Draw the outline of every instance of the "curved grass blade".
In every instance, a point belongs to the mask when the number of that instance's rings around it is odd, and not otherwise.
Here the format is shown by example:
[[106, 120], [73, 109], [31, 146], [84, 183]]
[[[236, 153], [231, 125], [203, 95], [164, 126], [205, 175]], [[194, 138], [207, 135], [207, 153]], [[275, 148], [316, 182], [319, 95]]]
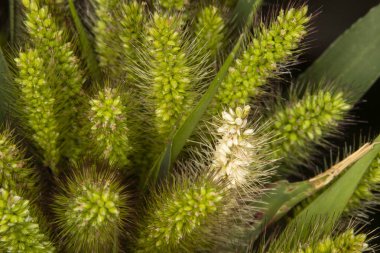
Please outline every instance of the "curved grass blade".
[[280, 181], [273, 184], [270, 188], [271, 189], [260, 201], [261, 205], [257, 207], [262, 210], [254, 215], [258, 217], [257, 222], [252, 230], [247, 232], [246, 236], [246, 240], [251, 242], [256, 240], [266, 229], [269, 226], [284, 217], [291, 209], [302, 201], [323, 189], [346, 170], [352, 164], [360, 159], [366, 154], [371, 151], [372, 146], [368, 144], [364, 144], [361, 148], [345, 159], [324, 172], [308, 180], [292, 183], [287, 182], [289, 181]]
[[352, 91], [352, 99], [358, 101], [380, 76], [380, 52], [379, 48], [380, 44], [380, 4], [370, 10], [364, 17], [360, 19], [338, 38], [331, 45], [300, 77], [299, 80], [305, 83], [310, 82], [317, 83], [320, 81], [333, 81], [346, 90]]
[[341, 176], [320, 195], [295, 217], [288, 226], [297, 227], [296, 231], [299, 233], [299, 238], [307, 237], [308, 233], [307, 228], [311, 226], [313, 222], [316, 218], [323, 218], [326, 223], [334, 224], [340, 217], [366, 171], [375, 157], [380, 153], [380, 134], [370, 147], [370, 149]]
[[79, 16], [74, 3], [74, 0], [69, 0], [68, 2], [71, 15], [78, 33], [80, 42], [80, 47], [83, 59], [85, 59], [89, 72], [93, 80], [100, 80], [101, 78], [100, 71], [94, 50], [89, 40], [86, 29], [85, 29]]

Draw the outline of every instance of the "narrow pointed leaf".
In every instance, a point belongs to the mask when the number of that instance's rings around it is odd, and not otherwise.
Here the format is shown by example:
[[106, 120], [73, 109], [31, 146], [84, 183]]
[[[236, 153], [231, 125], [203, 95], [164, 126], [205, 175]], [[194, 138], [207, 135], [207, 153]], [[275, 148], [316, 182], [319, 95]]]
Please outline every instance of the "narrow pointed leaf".
[[367, 15], [360, 19], [337, 39], [330, 46], [300, 77], [301, 82], [308, 82], [317, 83], [321, 81], [334, 81], [343, 88], [351, 92], [352, 98], [358, 101], [380, 76], [380, 52], [379, 48], [380, 42], [380, 4], [369, 11]]

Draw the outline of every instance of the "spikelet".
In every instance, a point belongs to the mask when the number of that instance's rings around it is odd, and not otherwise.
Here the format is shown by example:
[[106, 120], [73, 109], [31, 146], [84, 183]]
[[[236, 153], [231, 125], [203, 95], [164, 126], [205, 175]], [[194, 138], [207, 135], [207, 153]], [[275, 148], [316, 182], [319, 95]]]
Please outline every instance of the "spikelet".
[[368, 208], [365, 204], [370, 203], [374, 200], [377, 200], [377, 195], [379, 191], [380, 181], [380, 153], [373, 161], [370, 166], [367, 170], [354, 192], [347, 205], [344, 213], [349, 213], [353, 211], [361, 209], [365, 206]]
[[220, 215], [224, 215], [223, 211], [225, 210], [227, 192], [223, 184], [212, 179], [212, 177], [203, 177], [201, 176], [196, 179], [184, 175], [176, 178], [172, 186], [164, 185], [162, 190], [154, 195], [148, 203], [146, 214], [141, 225], [136, 245], [136, 252], [194, 252], [195, 249], [205, 249], [210, 247], [210, 244], [215, 243], [213, 239], [216, 235], [210, 229], [223, 223], [224, 219], [219, 219]]
[[351, 107], [343, 92], [339, 91], [325, 90], [322, 88], [316, 92], [309, 92], [305, 94], [303, 98], [295, 101], [291, 101], [287, 106], [278, 108], [275, 113], [271, 118], [273, 122], [273, 133], [277, 136], [277, 140], [272, 143], [272, 148], [277, 151], [273, 154], [278, 158], [285, 158], [285, 161], [293, 164], [301, 161], [309, 156], [311, 147], [317, 143], [321, 143], [325, 137], [334, 132], [339, 123], [343, 120], [345, 115]]
[[120, 9], [121, 7], [120, 16], [120, 26], [119, 37], [121, 41], [123, 50], [122, 49], [123, 65], [123, 70], [129, 74], [134, 74], [131, 70], [131, 65], [137, 61], [136, 47], [143, 42], [141, 29], [144, 27], [146, 19], [144, 11], [144, 5], [134, 0], [127, 3], [122, 3]]
[[334, 253], [338, 252], [345, 253], [353, 253], [366, 252], [368, 249], [368, 245], [366, 242], [367, 238], [366, 234], [355, 234], [353, 229], [349, 229], [338, 235], [333, 237], [331, 236], [323, 239], [311, 245], [304, 247], [299, 247], [301, 248], [292, 252], [295, 253]]
[[120, 0], [95, 0], [95, 9], [96, 19], [93, 30], [95, 38], [95, 49], [98, 56], [99, 65], [104, 71], [104, 72], [112, 74], [112, 76], [118, 77], [121, 73], [120, 74], [121, 69], [117, 66], [120, 62], [120, 55], [122, 51], [121, 42], [119, 39], [119, 35], [118, 32], [122, 29], [119, 29], [119, 22], [116, 16], [116, 12], [120, 6]]
[[211, 5], [202, 9], [198, 14], [196, 19], [195, 28], [195, 33], [200, 49], [210, 54], [211, 57], [214, 58], [218, 55], [219, 50], [222, 48], [225, 37], [225, 23], [220, 12], [216, 6]]
[[267, 29], [263, 24], [260, 31], [255, 36], [247, 48], [238, 59], [236, 59], [235, 64], [230, 68], [226, 79], [222, 82], [215, 99], [214, 104], [217, 113], [221, 111], [222, 106], [233, 108], [237, 106], [247, 104], [251, 98], [253, 98], [260, 93], [260, 87], [264, 85], [268, 79], [274, 77], [276, 72], [282, 64], [286, 63], [291, 57], [293, 52], [299, 45], [299, 43], [306, 33], [306, 26], [310, 18], [307, 15], [307, 7], [305, 6], [299, 9], [292, 8], [286, 11], [281, 10], [276, 20]]
[[154, 123], [160, 136], [166, 138], [177, 125], [181, 123], [188, 113], [192, 103], [191, 90], [191, 69], [188, 63], [186, 54], [182, 47], [183, 43], [181, 36], [181, 27], [178, 16], [170, 16], [166, 14], [155, 13], [147, 29], [146, 42], [146, 48], [148, 55], [147, 63], [149, 88], [149, 96], [153, 100], [154, 112]]
[[37, 0], [23, 0], [22, 2], [25, 8], [25, 14], [26, 18], [25, 23], [26, 29], [29, 36], [29, 46], [38, 53], [39, 57], [43, 60], [43, 64], [49, 85], [56, 93], [54, 94], [55, 102], [56, 119], [61, 127], [60, 146], [62, 146], [62, 154], [67, 157], [75, 160], [81, 150], [77, 147], [78, 137], [76, 134], [78, 128], [77, 117], [79, 95], [84, 79], [80, 66], [79, 61], [74, 53], [75, 49], [69, 40], [65, 32], [59, 28], [57, 23], [53, 18], [47, 6], [39, 6]]
[[[67, 101], [78, 94], [84, 81], [81, 73], [78, 59], [75, 57], [73, 47], [66, 37], [63, 30], [59, 29], [55, 21], [52, 17], [47, 7], [38, 7], [36, 0], [23, 0], [23, 3], [26, 9], [26, 19], [25, 23], [32, 47], [36, 49], [43, 60], [45, 68], [48, 66], [53, 69], [51, 73], [56, 78], [51, 77], [51, 82], [54, 82], [54, 86], [60, 89], [59, 98], [62, 101]], [[70, 105], [69, 105], [64, 109], [70, 109]]]
[[61, 192], [55, 196], [55, 200], [53, 208], [57, 218], [56, 222], [61, 232], [60, 235], [66, 247], [69, 252], [111, 252], [115, 244], [118, 248], [118, 238], [123, 230], [125, 219], [128, 212], [127, 203], [128, 197], [124, 191], [115, 174], [105, 171], [99, 171], [99, 165], [89, 165], [89, 167], [82, 169], [76, 168], [73, 176], [69, 177], [68, 182], [61, 185]]
[[15, 80], [19, 87], [23, 112], [25, 114], [27, 126], [32, 130], [32, 138], [39, 148], [41, 149], [43, 158], [45, 165], [50, 167], [54, 173], [58, 173], [56, 166], [60, 159], [59, 140], [58, 140], [60, 136], [58, 124], [56, 117], [56, 111], [55, 106], [56, 100], [55, 91], [51, 87], [46, 76], [44, 62], [37, 50], [30, 50], [26, 52], [20, 52], [19, 57], [15, 59], [15, 61], [19, 71], [19, 75]]
[[14, 138], [9, 130], [4, 130], [0, 135], [0, 186], [5, 189], [11, 189], [17, 192], [25, 191], [30, 192], [33, 188], [36, 182], [34, 177], [33, 172], [28, 166], [27, 161], [23, 158], [24, 156], [23, 152], [20, 150], [14, 142]]
[[186, 4], [187, 4], [188, 0], [158, 0], [159, 5], [163, 8], [169, 10], [175, 10], [179, 11], [183, 9]]
[[46, 236], [42, 233], [38, 224], [35, 218], [31, 216], [29, 201], [24, 199], [17, 195], [12, 191], [7, 190], [3, 188], [0, 188], [0, 250], [4, 250], [4, 252], [48, 252], [55, 252], [55, 249]]
[[105, 159], [109, 161], [110, 165], [114, 165], [122, 167], [129, 163], [128, 154], [131, 149], [128, 136], [129, 130], [127, 126], [126, 111], [124, 96], [114, 88], [107, 87], [98, 92], [97, 96], [90, 100], [90, 110], [88, 114], [88, 118], [90, 125], [90, 136], [93, 141], [91, 149], [96, 154], [98, 154]]
[[227, 177], [233, 187], [261, 185], [265, 182], [265, 177], [269, 175], [271, 171], [264, 169], [271, 161], [267, 158], [270, 156], [266, 152], [270, 142], [270, 134], [264, 134], [267, 126], [264, 123], [260, 128], [257, 124], [251, 124], [247, 121], [250, 110], [249, 106], [244, 107], [239, 107], [222, 112], [222, 117], [219, 121], [216, 140], [217, 142], [213, 156], [211, 170], [216, 170], [216, 177]]

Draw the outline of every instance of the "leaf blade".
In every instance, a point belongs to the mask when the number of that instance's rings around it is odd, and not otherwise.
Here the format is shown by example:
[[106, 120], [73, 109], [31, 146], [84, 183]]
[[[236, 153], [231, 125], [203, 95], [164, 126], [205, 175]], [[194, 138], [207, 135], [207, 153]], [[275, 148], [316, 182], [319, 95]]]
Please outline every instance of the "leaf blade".
[[380, 12], [380, 4], [370, 10], [367, 14], [356, 22], [346, 31], [333, 42], [326, 51], [300, 76], [299, 80], [304, 83], [308, 82], [331, 81], [336, 81], [337, 85], [341, 86], [346, 90], [352, 90], [352, 98], [356, 103], [380, 76], [380, 50], [376, 50], [380, 44]]

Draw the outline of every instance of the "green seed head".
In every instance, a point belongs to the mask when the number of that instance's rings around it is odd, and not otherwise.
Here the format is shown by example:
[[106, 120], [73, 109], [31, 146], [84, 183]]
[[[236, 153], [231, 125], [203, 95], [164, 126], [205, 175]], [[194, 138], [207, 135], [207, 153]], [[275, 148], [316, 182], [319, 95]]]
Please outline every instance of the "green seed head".
[[62, 193], [56, 196], [54, 208], [56, 214], [58, 227], [61, 231], [61, 235], [67, 248], [76, 252], [87, 252], [88, 250], [98, 252], [109, 252], [118, 239], [123, 228], [127, 211], [127, 197], [114, 174], [102, 172], [96, 172], [95, 167], [91, 167], [83, 172], [75, 172], [75, 176], [71, 177], [66, 185], [62, 185]]
[[209, 232], [210, 226], [217, 216], [221, 214], [225, 201], [224, 202], [225, 191], [216, 183], [210, 179], [193, 182], [185, 179], [173, 187], [154, 197], [148, 207], [147, 214], [141, 227], [140, 233], [137, 242], [137, 252], [179, 252], [183, 250], [189, 251], [200, 246], [204, 243], [206, 248], [207, 241], [212, 240], [210, 235], [206, 236]]
[[357, 234], [356, 236], [353, 229], [350, 229], [334, 237], [328, 237], [319, 241], [313, 245], [311, 245], [305, 248], [294, 251], [294, 253], [336, 253], [334, 252], [355, 253], [364, 252], [368, 250], [368, 245], [366, 242], [366, 234]]
[[170, 10], [182, 10], [185, 5], [185, 3], [186, 5], [188, 0], [158, 0], [159, 5], [165, 9]]
[[320, 90], [313, 94], [306, 94], [303, 98], [296, 102], [278, 110], [273, 117], [273, 130], [278, 139], [277, 141], [273, 142], [273, 149], [278, 151], [274, 154], [279, 158], [292, 156], [301, 158], [308, 154], [306, 151], [313, 143], [320, 143], [323, 137], [327, 136], [338, 124], [344, 117], [350, 107], [342, 92], [336, 92]]
[[190, 88], [191, 78], [191, 70], [188, 64], [186, 54], [182, 47], [183, 45], [180, 28], [179, 19], [176, 17], [163, 14], [155, 13], [151, 22], [147, 30], [146, 43], [147, 50], [149, 55], [148, 70], [149, 81], [151, 86], [150, 92], [152, 97], [155, 110], [155, 123], [158, 133], [165, 138], [184, 118], [188, 113], [190, 106], [192, 102], [190, 98], [191, 92]]
[[363, 208], [363, 204], [370, 203], [377, 198], [377, 193], [379, 192], [380, 178], [380, 153], [373, 161], [370, 166], [367, 170], [362, 179], [358, 185], [347, 205], [345, 211], [347, 214], [355, 210], [359, 210]]
[[264, 85], [268, 79], [274, 77], [276, 72], [282, 64], [289, 60], [294, 50], [298, 47], [301, 40], [306, 33], [306, 26], [310, 18], [307, 15], [307, 7], [303, 7], [299, 9], [292, 8], [286, 11], [281, 10], [276, 20], [267, 28], [264, 25], [247, 47], [240, 57], [236, 60], [234, 65], [230, 67], [228, 75], [219, 88], [215, 103], [218, 112], [222, 106], [233, 108], [237, 106], [247, 104], [251, 98], [255, 97], [260, 91], [260, 87]]
[[129, 163], [128, 156], [130, 149], [131, 149], [128, 137], [129, 131], [127, 127], [126, 112], [126, 108], [121, 94], [116, 89], [108, 88], [108, 87], [101, 91], [100, 91], [96, 97], [90, 100], [90, 111], [88, 117], [90, 124], [90, 131], [94, 146], [93, 149], [112, 164], [120, 166], [124, 166]]
[[123, 49], [122, 53], [124, 60], [125, 58], [124, 67], [125, 71], [131, 72], [130, 65], [130, 61], [137, 61], [136, 50], [136, 45], [142, 42], [142, 34], [143, 34], [141, 30], [145, 23], [146, 18], [144, 11], [144, 6], [135, 0], [130, 2], [121, 4], [121, 10], [122, 16], [120, 19], [121, 31], [120, 29], [119, 37], [121, 41]]
[[197, 17], [195, 27], [195, 33], [197, 37], [199, 47], [206, 52], [209, 52], [212, 57], [217, 56], [218, 52], [221, 48], [223, 44], [223, 41], [225, 37], [224, 32], [225, 26], [224, 21], [217, 7], [213, 6], [208, 6], [200, 11]]
[[31, 216], [30, 211], [29, 201], [25, 200], [18, 196], [12, 191], [5, 190], [4, 188], [0, 188], [0, 249], [2, 249], [6, 252], [56, 252], [53, 246], [49, 241], [47, 237], [42, 233], [38, 224], [35, 218]]
[[33, 177], [32, 170], [27, 167], [27, 161], [23, 158], [23, 154], [17, 147], [13, 140], [12, 134], [7, 130], [0, 134], [0, 184], [3, 188], [8, 189], [27, 190], [31, 190], [35, 184], [35, 181]]
[[19, 75], [16, 79], [16, 82], [20, 90], [20, 98], [25, 116], [27, 120], [27, 127], [31, 129], [33, 133], [32, 138], [42, 151], [44, 163], [54, 169], [60, 158], [60, 152], [58, 146], [59, 131], [56, 116], [56, 111], [54, 107], [56, 102], [55, 92], [51, 87], [47, 79], [45, 72], [46, 68], [45, 68], [43, 59], [40, 57], [38, 51], [32, 49], [26, 52], [21, 52], [15, 61], [19, 71]]

